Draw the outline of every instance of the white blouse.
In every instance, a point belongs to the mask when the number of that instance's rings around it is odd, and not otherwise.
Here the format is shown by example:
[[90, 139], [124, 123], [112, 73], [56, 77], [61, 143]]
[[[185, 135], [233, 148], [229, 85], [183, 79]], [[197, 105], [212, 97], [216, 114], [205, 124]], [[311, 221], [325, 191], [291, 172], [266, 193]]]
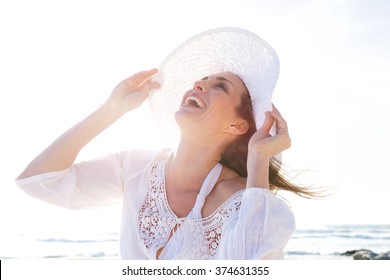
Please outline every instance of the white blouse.
[[294, 215], [284, 201], [266, 189], [260, 188], [249, 188], [239, 191], [233, 195], [208, 217], [202, 217], [201, 212], [205, 199], [212, 189], [223, 167], [219, 163], [210, 171], [202, 186], [192, 211], [184, 218], [178, 218], [168, 204], [165, 187], [165, 163], [170, 151], [155, 152], [134, 150], [109, 155], [89, 161], [78, 163], [63, 171], [43, 173], [15, 181], [17, 185], [33, 197], [71, 209], [77, 209], [120, 202], [123, 203], [122, 223], [120, 234], [120, 258], [125, 259], [156, 259], [157, 251], [162, 249], [158, 259], [282, 259], [284, 248], [295, 229]]

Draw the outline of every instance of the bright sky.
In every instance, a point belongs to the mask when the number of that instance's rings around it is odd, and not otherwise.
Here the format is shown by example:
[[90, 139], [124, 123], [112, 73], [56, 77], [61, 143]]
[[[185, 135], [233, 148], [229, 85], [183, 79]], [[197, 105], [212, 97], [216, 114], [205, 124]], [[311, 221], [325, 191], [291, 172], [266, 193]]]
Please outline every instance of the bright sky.
[[[1, 165], [0, 212], [2, 232], [34, 233], [39, 234], [65, 231], [76, 234], [85, 230], [117, 230], [121, 212], [117, 207], [95, 211], [70, 212], [29, 198], [14, 185], [13, 180], [34, 157], [64, 131], [83, 118], [105, 101], [114, 86], [122, 79], [136, 72], [158, 66], [168, 53], [192, 35], [210, 28], [225, 26], [235, 26], [249, 29], [267, 40], [278, 52], [281, 62], [281, 73], [274, 97], [274, 102], [288, 122], [293, 143], [292, 148], [284, 154], [284, 163], [293, 169], [310, 169], [302, 174], [299, 182], [336, 187], [334, 197], [321, 201], [313, 201], [287, 196], [296, 215], [298, 227], [307, 227], [325, 224], [352, 223], [390, 223], [388, 208], [390, 186], [386, 180], [389, 152], [390, 133], [385, 121], [390, 119], [390, 99], [386, 96], [390, 91], [389, 75], [390, 71], [390, 2], [383, 0], [334, 0], [212, 1], [74, 1], [9, 1], [0, 1], [0, 91], [3, 97], [1, 116]], [[91, 143], [80, 156], [79, 160], [131, 148], [159, 148], [163, 143], [155, 143], [157, 136], [153, 122], [148, 114], [148, 106], [143, 107], [125, 117]]]

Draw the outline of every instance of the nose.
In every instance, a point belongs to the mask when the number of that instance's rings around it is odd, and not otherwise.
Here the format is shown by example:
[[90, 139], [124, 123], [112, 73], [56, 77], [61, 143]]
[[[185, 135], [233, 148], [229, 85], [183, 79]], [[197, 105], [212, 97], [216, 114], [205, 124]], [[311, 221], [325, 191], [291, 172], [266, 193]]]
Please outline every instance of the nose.
[[207, 89], [206, 88], [205, 81], [201, 80], [194, 83], [194, 90], [195, 90], [203, 92]]

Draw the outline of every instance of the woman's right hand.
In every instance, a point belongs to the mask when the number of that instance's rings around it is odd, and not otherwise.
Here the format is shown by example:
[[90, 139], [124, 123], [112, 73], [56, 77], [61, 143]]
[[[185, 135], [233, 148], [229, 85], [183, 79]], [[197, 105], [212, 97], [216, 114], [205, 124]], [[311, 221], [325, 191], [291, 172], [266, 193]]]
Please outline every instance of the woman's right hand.
[[19, 176], [18, 179], [20, 179], [47, 172], [64, 170], [72, 165], [81, 149], [88, 143], [104, 130], [120, 118], [125, 113], [139, 106], [144, 102], [151, 90], [160, 88], [159, 84], [155, 82], [151, 82], [152, 76], [157, 73], [157, 69], [151, 69], [153, 70], [140, 72], [135, 74], [129, 78], [124, 80], [115, 87], [111, 95], [105, 104], [87, 117], [65, 132], [55, 141], [33, 160]]
[[152, 70], [139, 72], [124, 80], [117, 85], [113, 90], [111, 95], [105, 104], [111, 108], [115, 109], [116, 113], [122, 115], [138, 107], [145, 101], [149, 94], [151, 90], [158, 89], [160, 88], [160, 84], [155, 82], [151, 82], [152, 78], [158, 71], [157, 69], [150, 69]]

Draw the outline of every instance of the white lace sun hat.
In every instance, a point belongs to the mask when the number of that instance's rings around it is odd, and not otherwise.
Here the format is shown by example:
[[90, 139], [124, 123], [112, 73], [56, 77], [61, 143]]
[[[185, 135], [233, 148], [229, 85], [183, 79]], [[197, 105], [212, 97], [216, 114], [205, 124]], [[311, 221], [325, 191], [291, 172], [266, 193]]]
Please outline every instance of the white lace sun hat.
[[261, 127], [265, 118], [265, 112], [272, 110], [271, 99], [279, 74], [279, 59], [273, 48], [259, 36], [249, 31], [240, 28], [226, 27], [224, 28], [212, 29], [194, 36], [175, 49], [163, 62], [159, 68], [159, 72], [153, 79], [162, 85], [160, 89], [150, 94], [149, 101], [152, 114], [158, 126], [169, 141], [175, 143], [179, 135], [174, 118], [174, 114], [179, 108], [184, 94], [193, 87], [195, 82], [206, 76], [221, 72], [230, 72], [240, 77], [246, 86], [251, 97], [257, 129]]

